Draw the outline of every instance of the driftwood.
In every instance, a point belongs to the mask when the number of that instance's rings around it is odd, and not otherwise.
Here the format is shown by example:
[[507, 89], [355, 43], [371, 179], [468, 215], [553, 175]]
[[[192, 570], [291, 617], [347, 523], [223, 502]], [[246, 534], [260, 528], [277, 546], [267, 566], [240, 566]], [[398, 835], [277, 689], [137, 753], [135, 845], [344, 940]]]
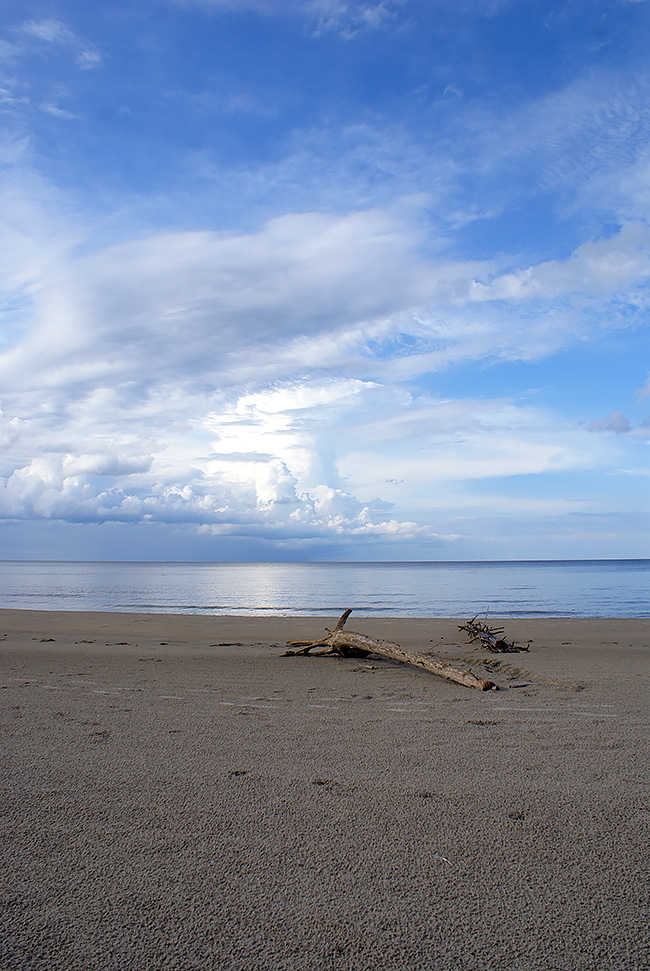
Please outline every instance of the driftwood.
[[494, 682], [478, 677], [468, 670], [462, 670], [427, 654], [406, 651], [398, 644], [372, 638], [362, 634], [344, 630], [345, 624], [351, 612], [351, 608], [344, 612], [333, 630], [326, 628], [328, 632], [326, 637], [312, 641], [288, 641], [287, 646], [300, 648], [300, 650], [287, 651], [284, 656], [308, 655], [314, 648], [317, 655], [333, 654], [345, 657], [365, 657], [371, 654], [390, 660], [401, 662], [421, 668], [444, 678], [469, 687], [474, 687], [483, 690], [498, 690]]
[[480, 641], [483, 648], [495, 653], [510, 653], [528, 651], [529, 647], [517, 645], [514, 641], [506, 641], [504, 635], [506, 630], [502, 627], [490, 628], [486, 623], [478, 621], [477, 615], [463, 625], [459, 625], [458, 629], [468, 633], [470, 642]]

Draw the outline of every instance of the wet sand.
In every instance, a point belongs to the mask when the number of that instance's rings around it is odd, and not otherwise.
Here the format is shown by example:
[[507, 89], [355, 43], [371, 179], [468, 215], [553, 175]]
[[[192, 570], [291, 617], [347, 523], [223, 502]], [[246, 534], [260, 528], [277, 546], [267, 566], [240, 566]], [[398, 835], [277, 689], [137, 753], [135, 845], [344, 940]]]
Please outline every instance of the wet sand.
[[286, 639], [321, 636], [325, 618], [252, 618], [2, 610], [0, 614], [3, 844], [0, 968], [78, 971], [189, 969], [311, 971], [317, 969], [449, 969], [539, 971], [643, 971], [650, 968], [649, 823], [650, 622], [646, 620], [506, 620], [507, 637], [532, 642], [528, 653], [494, 656], [467, 643], [455, 620], [349, 618], [348, 627], [487, 671], [503, 690], [480, 693], [410, 667], [375, 660], [281, 657]]

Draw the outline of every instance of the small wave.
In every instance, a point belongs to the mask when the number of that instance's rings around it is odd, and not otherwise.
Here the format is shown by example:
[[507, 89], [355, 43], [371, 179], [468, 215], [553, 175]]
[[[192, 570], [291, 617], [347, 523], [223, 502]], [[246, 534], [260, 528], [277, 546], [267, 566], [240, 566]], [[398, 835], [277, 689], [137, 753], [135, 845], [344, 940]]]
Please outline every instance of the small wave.
[[116, 604], [114, 609], [134, 609], [157, 610], [167, 610], [171, 608], [175, 611], [198, 610], [233, 609], [233, 605], [216, 604], [214, 605], [192, 604], [166, 603], [151, 603], [140, 602], [136, 603]]

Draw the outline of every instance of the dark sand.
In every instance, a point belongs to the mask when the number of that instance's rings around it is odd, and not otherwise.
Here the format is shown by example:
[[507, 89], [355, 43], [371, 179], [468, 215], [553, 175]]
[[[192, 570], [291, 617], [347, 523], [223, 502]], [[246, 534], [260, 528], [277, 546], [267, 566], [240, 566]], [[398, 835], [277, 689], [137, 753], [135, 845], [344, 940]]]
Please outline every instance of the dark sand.
[[3, 824], [0, 968], [132, 971], [186, 969], [311, 971], [317, 969], [457, 969], [534, 971], [637, 971], [650, 968], [649, 822], [650, 622], [637, 620], [508, 620], [507, 636], [534, 641], [528, 654], [491, 655], [467, 645], [452, 620], [349, 620], [348, 627], [452, 658], [483, 659], [504, 691], [484, 692], [461, 687], [418, 670], [381, 661], [280, 657], [286, 638], [320, 635], [325, 619], [236, 618], [0, 611]]

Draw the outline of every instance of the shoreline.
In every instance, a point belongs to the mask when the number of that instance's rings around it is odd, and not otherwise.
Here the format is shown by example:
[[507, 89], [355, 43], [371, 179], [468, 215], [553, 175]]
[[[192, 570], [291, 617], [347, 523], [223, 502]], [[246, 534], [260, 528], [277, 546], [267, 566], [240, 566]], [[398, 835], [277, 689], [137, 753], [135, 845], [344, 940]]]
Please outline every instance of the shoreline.
[[350, 618], [349, 628], [489, 669], [503, 691], [481, 693], [405, 665], [374, 659], [281, 657], [286, 639], [317, 637], [338, 618], [2, 610], [0, 614], [0, 699], [5, 757], [2, 761], [4, 914], [0, 918], [0, 962], [18, 971], [139, 971], [143, 968], [315, 971], [419, 971], [423, 967], [532, 971], [616, 971], [649, 967], [648, 882], [650, 831], [649, 690], [650, 624], [644, 619], [502, 618], [508, 639], [533, 640], [528, 653], [490, 654], [467, 644], [454, 618]]
[[[130, 618], [138, 622], [163, 622], [175, 618], [182, 622], [196, 622], [197, 626], [203, 624], [228, 624], [241, 623], [245, 625], [304, 623], [327, 625], [337, 621], [341, 611], [335, 610], [328, 613], [300, 614], [276, 614], [268, 613], [252, 614], [222, 613], [216, 614], [175, 611], [118, 610], [114, 609], [58, 609], [25, 607], [19, 608], [0, 607], [0, 626], [5, 622], [2, 618], [18, 623], [20, 618], [25, 618], [31, 615], [60, 624], [67, 618], [71, 627], [74, 621], [81, 622], [88, 620], [99, 623], [106, 617], [119, 618], [127, 625]], [[566, 625], [603, 623], [607, 625], [620, 624], [638, 624], [642, 633], [644, 626], [650, 633], [650, 617], [632, 615], [622, 616], [603, 616], [547, 615], [541, 616], [537, 613], [529, 615], [511, 615], [489, 614], [487, 619], [490, 624], [515, 626], [522, 623], [548, 625], [562, 624]], [[409, 616], [357, 613], [352, 610], [350, 623], [355, 621], [384, 626], [432, 623], [455, 624], [466, 623], [466, 616], [436, 615]], [[480, 619], [484, 616], [480, 611], [476, 616]]]
[[[61, 611], [0, 608], [0, 636], [26, 638], [31, 632], [35, 639], [24, 644], [37, 643], [36, 633], [48, 638], [58, 635], [59, 643], [82, 644], [92, 641], [105, 648], [143, 644], [158, 644], [181, 653], [201, 649], [209, 650], [221, 644], [264, 645], [282, 646], [289, 640], [318, 638], [337, 623], [338, 613], [327, 616], [276, 616], [210, 615], [107, 611]], [[550, 650], [555, 655], [550, 662], [560, 664], [578, 649], [600, 656], [607, 649], [618, 653], [626, 648], [650, 652], [650, 621], [644, 618], [489, 617], [490, 625], [505, 627], [505, 637], [524, 647], [530, 641], [530, 651], [511, 655], [493, 655], [469, 644], [465, 634], [458, 629], [468, 618], [438, 617], [368, 617], [352, 613], [345, 629], [360, 631], [372, 637], [395, 642], [408, 650], [446, 654], [509, 658], [546, 658]], [[124, 645], [116, 645], [115, 640], [126, 640]], [[574, 651], [562, 651], [569, 646]]]

